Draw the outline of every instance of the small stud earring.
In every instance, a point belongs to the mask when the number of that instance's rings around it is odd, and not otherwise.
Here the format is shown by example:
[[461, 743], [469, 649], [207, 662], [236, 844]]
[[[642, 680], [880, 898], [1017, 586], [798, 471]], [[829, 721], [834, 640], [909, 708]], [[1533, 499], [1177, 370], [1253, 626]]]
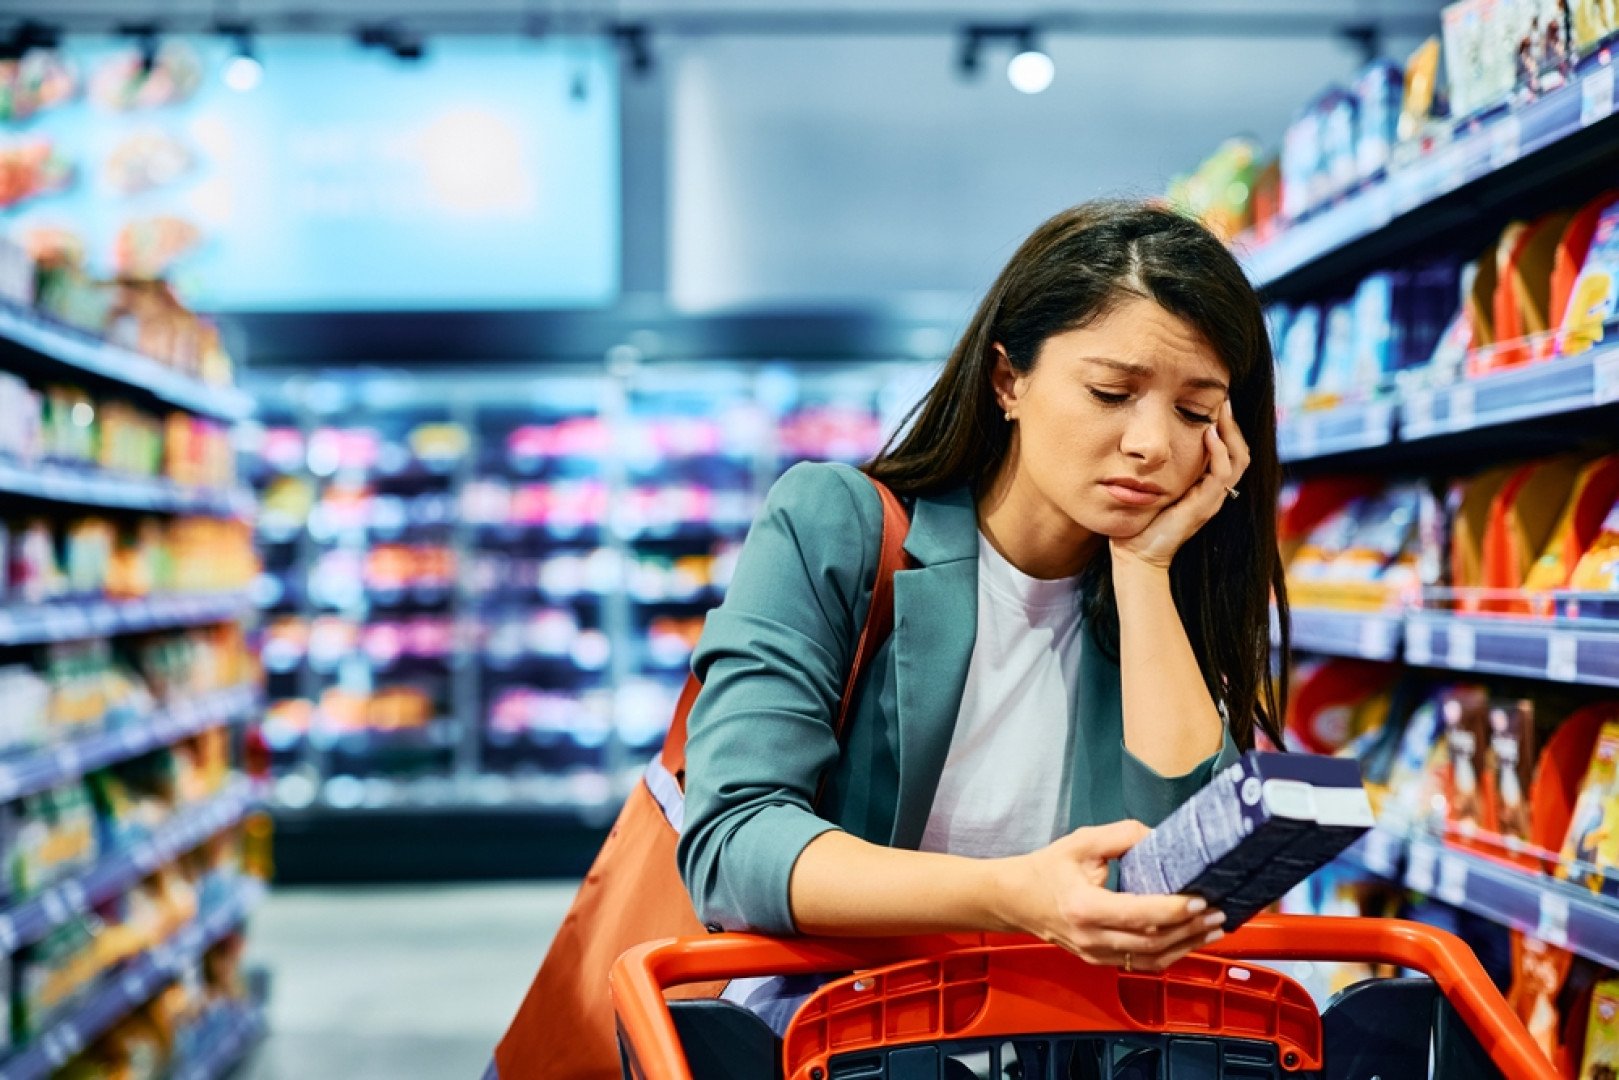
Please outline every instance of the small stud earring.
[[1005, 411], [1005, 417], [1006, 421], [1011, 422], [1013, 418], [1011, 411]]

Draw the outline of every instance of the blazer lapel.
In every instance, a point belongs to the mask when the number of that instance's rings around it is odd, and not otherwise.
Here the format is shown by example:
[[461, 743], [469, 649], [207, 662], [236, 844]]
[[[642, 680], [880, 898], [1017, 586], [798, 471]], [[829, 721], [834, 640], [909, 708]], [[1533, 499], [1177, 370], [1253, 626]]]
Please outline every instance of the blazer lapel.
[[977, 574], [978, 530], [975, 505], [967, 489], [944, 496], [917, 500], [906, 548], [919, 567], [896, 574], [894, 646], [897, 716], [895, 735], [899, 776], [892, 845], [908, 849], [920, 844], [946, 758], [959, 709], [977, 630]]
[[1075, 728], [1071, 740], [1069, 828], [1108, 823], [1119, 818], [1119, 787], [1123, 768], [1122, 693], [1120, 668], [1104, 654], [1089, 626], [1081, 627], [1081, 650], [1073, 711]]

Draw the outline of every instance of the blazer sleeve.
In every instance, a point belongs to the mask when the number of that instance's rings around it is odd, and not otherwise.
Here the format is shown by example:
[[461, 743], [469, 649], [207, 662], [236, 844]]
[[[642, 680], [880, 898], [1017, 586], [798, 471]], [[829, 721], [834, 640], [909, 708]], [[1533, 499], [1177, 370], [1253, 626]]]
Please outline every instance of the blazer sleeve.
[[775, 484], [745, 543], [724, 602], [709, 614], [693, 658], [693, 670], [704, 685], [688, 718], [685, 812], [678, 853], [682, 876], [700, 918], [707, 925], [780, 934], [795, 932], [789, 901], [789, 880], [798, 855], [814, 838], [837, 827], [816, 815], [813, 805], [820, 779], [840, 754], [833, 726], [879, 556], [882, 516], [880, 500], [868, 479], [847, 466], [807, 464], [793, 467]]
[[1121, 741], [1123, 765], [1123, 791], [1126, 816], [1151, 827], [1155, 826], [1212, 779], [1215, 774], [1238, 759], [1239, 754], [1228, 728], [1224, 728], [1222, 748], [1181, 776], [1165, 777], [1130, 751]]

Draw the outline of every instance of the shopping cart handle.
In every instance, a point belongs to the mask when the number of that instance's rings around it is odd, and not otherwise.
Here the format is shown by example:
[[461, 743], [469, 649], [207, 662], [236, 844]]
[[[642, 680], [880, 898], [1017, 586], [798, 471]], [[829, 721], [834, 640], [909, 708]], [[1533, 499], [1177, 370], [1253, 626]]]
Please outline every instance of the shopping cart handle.
[[[755, 976], [859, 971], [964, 950], [1042, 944], [1032, 936], [1008, 934], [946, 934], [891, 938], [782, 938], [730, 933], [646, 943], [627, 951], [613, 966], [609, 980], [620, 1032], [636, 1075], [647, 1080], [692, 1080], [663, 990], [683, 984]], [[1248, 960], [1349, 961], [1395, 964], [1430, 976], [1507, 1080], [1555, 1080], [1556, 1073], [1464, 942], [1443, 930], [1404, 920], [1300, 916], [1259, 916], [1201, 953], [1205, 957]]]

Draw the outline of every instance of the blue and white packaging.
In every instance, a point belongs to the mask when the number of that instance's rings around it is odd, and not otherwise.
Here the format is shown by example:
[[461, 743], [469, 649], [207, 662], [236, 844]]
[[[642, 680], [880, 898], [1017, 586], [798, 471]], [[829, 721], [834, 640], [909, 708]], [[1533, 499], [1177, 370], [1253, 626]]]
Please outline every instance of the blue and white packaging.
[[1362, 782], [1359, 764], [1351, 758], [1249, 751], [1175, 811], [1119, 860], [1119, 890], [1139, 894], [1183, 894], [1200, 896], [1227, 916], [1226, 930], [1233, 929], [1274, 902], [1357, 840], [1374, 825], [1372, 808]]

